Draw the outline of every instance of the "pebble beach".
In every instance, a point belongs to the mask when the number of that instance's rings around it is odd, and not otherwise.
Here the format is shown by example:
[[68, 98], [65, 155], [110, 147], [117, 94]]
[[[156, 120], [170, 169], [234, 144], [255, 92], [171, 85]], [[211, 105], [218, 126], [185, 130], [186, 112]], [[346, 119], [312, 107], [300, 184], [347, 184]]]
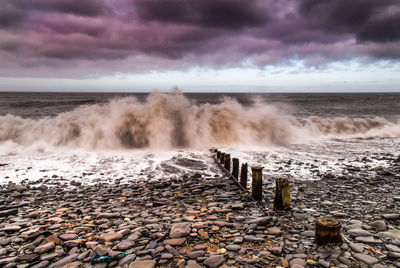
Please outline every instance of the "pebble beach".
[[[225, 174], [217, 166], [209, 153], [207, 160], [181, 159], [180, 166], [193, 171], [177, 176], [172, 176], [157, 180], [153, 179], [128, 180], [120, 178], [111, 181], [86, 184], [78, 180], [66, 180], [56, 175], [33, 181], [28, 179], [15, 183], [3, 184], [0, 189], [0, 266], [6, 267], [237, 267], [400, 267], [400, 158], [394, 154], [377, 153], [358, 159], [358, 163], [346, 162], [340, 167], [347, 170], [346, 175], [319, 172], [319, 180], [305, 181], [290, 179], [291, 199], [291, 209], [279, 212], [273, 211], [274, 177], [263, 174], [263, 202], [252, 201], [249, 192], [244, 192]], [[318, 246], [314, 243], [315, 221], [321, 217], [333, 217], [341, 220], [343, 243]], [[374, 166], [368, 168], [368, 164], [376, 160], [385, 163], [384, 167]], [[285, 169], [291, 169], [296, 163], [279, 163]], [[307, 165], [307, 169], [316, 169], [311, 165]], [[6, 169], [8, 164], [4, 163], [1, 168]]]

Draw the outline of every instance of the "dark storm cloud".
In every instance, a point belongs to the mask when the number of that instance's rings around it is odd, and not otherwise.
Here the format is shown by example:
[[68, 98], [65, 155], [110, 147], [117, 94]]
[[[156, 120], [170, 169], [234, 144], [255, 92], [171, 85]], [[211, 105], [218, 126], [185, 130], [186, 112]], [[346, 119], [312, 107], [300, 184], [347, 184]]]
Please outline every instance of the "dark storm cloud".
[[357, 36], [360, 41], [388, 42], [393, 41], [400, 41], [400, 10], [385, 17], [380, 17], [372, 18], [362, 27], [360, 31], [357, 32]]
[[263, 67], [270, 64], [285, 64], [294, 58], [312, 66], [357, 58], [369, 58], [370, 62], [381, 59], [396, 60], [400, 58], [400, 2], [396, 0], [302, 0], [293, 1], [277, 0], [18, 0], [0, 0], [0, 55], [1, 65], [0, 74], [17, 73], [26, 74], [41, 67], [55, 73], [59, 72], [67, 75], [84, 66], [84, 74], [103, 67], [104, 71], [131, 72], [170, 69], [183, 69], [195, 66], [216, 68], [241, 66], [245, 63]]
[[0, 0], [0, 29], [2, 28], [6, 28], [18, 25], [21, 21], [23, 14], [18, 8], [14, 6], [12, 2], [5, 0]]
[[262, 26], [267, 20], [267, 9], [256, 1], [234, 0], [204, 0], [200, 1], [196, 0], [139, 0], [133, 1], [140, 17], [144, 20], [185, 24], [189, 24], [208, 27], [237, 28], [256, 26]]
[[31, 0], [33, 1], [28, 1], [26, 5], [28, 5], [32, 8], [35, 8], [53, 10], [60, 12], [75, 14], [83, 16], [97, 16], [101, 14], [104, 10], [103, 1], [95, 0]]
[[300, 13], [309, 24], [310, 28], [321, 28], [328, 32], [341, 33], [347, 33], [354, 34], [360, 42], [365, 41], [384, 42], [398, 40], [400, 36], [399, 27], [400, 29], [400, 2], [393, 0], [354, 0], [350, 1], [346, 0], [303, 0], [299, 8]]

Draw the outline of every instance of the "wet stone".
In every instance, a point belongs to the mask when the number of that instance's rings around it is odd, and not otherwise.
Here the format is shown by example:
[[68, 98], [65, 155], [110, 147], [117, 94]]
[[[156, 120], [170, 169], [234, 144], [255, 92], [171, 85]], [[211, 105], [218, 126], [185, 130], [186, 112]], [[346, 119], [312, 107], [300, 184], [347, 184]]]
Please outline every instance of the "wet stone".
[[358, 243], [350, 243], [349, 245], [350, 249], [356, 252], [360, 252], [359, 253], [363, 252], [364, 248], [362, 244]]
[[185, 222], [183, 223], [176, 223], [172, 225], [170, 232], [170, 238], [179, 238], [184, 237], [189, 234], [191, 230], [190, 225], [190, 223]]
[[242, 248], [240, 247], [242, 246], [233, 244], [231, 245], [227, 245], [226, 248], [227, 250], [232, 251], [238, 251]]
[[389, 244], [386, 244], [386, 248], [389, 252], [390, 251], [399, 253], [400, 252], [400, 248], [397, 246]]
[[244, 240], [250, 242], [263, 242], [264, 240], [265, 239], [249, 235], [245, 235], [247, 236], [244, 236]]
[[201, 256], [204, 256], [205, 255], [204, 251], [199, 250], [197, 251], [192, 251], [192, 252], [188, 254], [188, 257], [192, 259], [195, 259]]
[[57, 237], [61, 238], [59, 239], [66, 240], [74, 240], [79, 238], [80, 237], [76, 234], [63, 234]]
[[371, 222], [369, 225], [373, 227], [376, 231], [385, 231], [387, 229], [387, 225], [386, 225], [385, 221], [381, 220], [376, 220], [378, 221]]
[[111, 232], [109, 233], [105, 233], [100, 235], [99, 242], [102, 243], [107, 242], [111, 242], [117, 240], [119, 240], [123, 238], [123, 235], [120, 233], [115, 232]]
[[132, 241], [128, 240], [122, 240], [121, 242], [117, 244], [117, 249], [123, 251], [124, 251], [132, 247], [135, 244]]
[[136, 255], [134, 254], [130, 254], [126, 256], [119, 260], [119, 261], [118, 265], [121, 266], [127, 265], [134, 261], [136, 257]]
[[358, 253], [354, 255], [354, 258], [365, 263], [369, 265], [372, 265], [379, 262], [380, 261], [376, 258], [369, 255], [364, 254], [360, 253]]
[[396, 220], [400, 219], [400, 214], [384, 214], [383, 217], [384, 218], [387, 220]]
[[184, 267], [187, 268], [201, 268], [204, 266], [199, 265], [196, 261], [192, 260], [189, 260], [186, 266]]
[[383, 243], [383, 241], [373, 238], [375, 237], [369, 236], [359, 236], [361, 237], [357, 237], [354, 239], [358, 242], [370, 244], [379, 244]]
[[51, 250], [55, 247], [55, 243], [54, 242], [50, 242], [48, 243], [47, 243], [43, 245], [39, 246], [34, 249], [34, 253], [39, 253], [39, 254], [47, 252]]
[[221, 255], [213, 255], [206, 259], [203, 263], [208, 267], [214, 268], [219, 266], [220, 265], [225, 262], [225, 258]]
[[351, 229], [347, 232], [352, 236], [371, 236], [372, 234], [368, 231], [361, 229]]
[[186, 242], [186, 238], [176, 238], [174, 239], [168, 239], [163, 241], [164, 244], [167, 245], [177, 246], [182, 245]]
[[156, 264], [156, 261], [152, 260], [137, 260], [133, 262], [129, 265], [129, 268], [154, 268]]

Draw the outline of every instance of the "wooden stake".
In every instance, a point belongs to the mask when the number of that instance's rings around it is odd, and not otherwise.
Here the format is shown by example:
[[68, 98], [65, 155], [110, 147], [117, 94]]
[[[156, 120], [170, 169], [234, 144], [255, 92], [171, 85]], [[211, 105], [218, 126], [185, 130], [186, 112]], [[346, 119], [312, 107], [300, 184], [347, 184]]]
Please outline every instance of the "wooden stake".
[[237, 181], [239, 177], [238, 178], [239, 174], [239, 159], [237, 158], [233, 158], [232, 161], [233, 164], [232, 173], [233, 176]]
[[252, 197], [256, 200], [261, 201], [262, 199], [262, 171], [263, 167], [257, 166], [256, 167], [252, 167]]
[[230, 164], [231, 160], [230, 158], [230, 154], [225, 154], [225, 159], [224, 166], [226, 170], [230, 172]]
[[327, 218], [319, 218], [316, 222], [316, 229], [314, 242], [318, 245], [323, 245], [329, 243], [342, 243], [342, 239], [340, 234], [341, 224], [339, 220], [333, 218], [329, 218], [325, 217]]
[[220, 164], [224, 164], [225, 158], [224, 157], [225, 153], [221, 152], [220, 155]]
[[287, 179], [285, 178], [278, 178], [275, 180], [276, 184], [276, 188], [274, 202], [274, 209], [275, 211], [279, 210], [283, 210], [290, 207], [290, 192], [289, 183]]
[[241, 169], [240, 183], [242, 186], [242, 187], [246, 189], [247, 187], [248, 170], [248, 166], [247, 163], [243, 163], [245, 164], [242, 164]]

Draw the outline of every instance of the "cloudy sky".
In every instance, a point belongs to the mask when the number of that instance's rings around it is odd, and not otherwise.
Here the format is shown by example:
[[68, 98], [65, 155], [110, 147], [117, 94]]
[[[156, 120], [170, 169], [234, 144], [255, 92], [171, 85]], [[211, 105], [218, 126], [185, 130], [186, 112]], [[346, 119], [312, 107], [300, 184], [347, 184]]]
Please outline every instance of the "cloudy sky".
[[0, 0], [0, 90], [91, 91], [143, 91], [156, 89], [167, 90], [176, 85], [185, 91], [394, 91], [400, 91], [400, 1], [395, 0], [169, 0]]

